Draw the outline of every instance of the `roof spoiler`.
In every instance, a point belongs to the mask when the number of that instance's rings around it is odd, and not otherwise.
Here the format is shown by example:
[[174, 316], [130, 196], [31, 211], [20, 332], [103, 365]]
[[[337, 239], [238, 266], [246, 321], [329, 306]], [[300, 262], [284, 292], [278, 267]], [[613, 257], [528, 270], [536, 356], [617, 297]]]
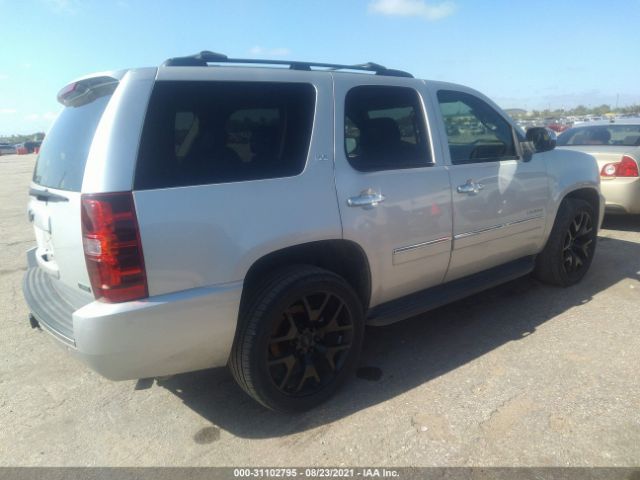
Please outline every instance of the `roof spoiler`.
[[64, 87], [58, 92], [57, 99], [62, 105], [75, 107], [87, 104], [100, 97], [113, 93], [119, 82], [119, 80], [115, 78], [107, 76], [99, 76], [95, 77], [91, 77], [76, 81], [69, 84]]

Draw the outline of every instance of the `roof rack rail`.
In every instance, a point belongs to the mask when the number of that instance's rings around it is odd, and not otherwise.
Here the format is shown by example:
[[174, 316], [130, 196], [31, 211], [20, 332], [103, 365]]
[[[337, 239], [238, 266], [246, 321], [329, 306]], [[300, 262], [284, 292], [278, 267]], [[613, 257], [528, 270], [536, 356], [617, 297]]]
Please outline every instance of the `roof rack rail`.
[[290, 69], [294, 70], [311, 71], [313, 67], [336, 71], [341, 70], [362, 71], [374, 73], [378, 75], [402, 77], [413, 78], [413, 75], [405, 71], [390, 69], [378, 64], [370, 62], [362, 64], [352, 65], [347, 65], [313, 62], [292, 61], [280, 60], [245, 59], [235, 58], [230, 58], [223, 54], [209, 51], [201, 51], [201, 52], [190, 56], [176, 57], [168, 59], [161, 65], [166, 66], [206, 66], [210, 63], [251, 64], [264, 65], [288, 65]]

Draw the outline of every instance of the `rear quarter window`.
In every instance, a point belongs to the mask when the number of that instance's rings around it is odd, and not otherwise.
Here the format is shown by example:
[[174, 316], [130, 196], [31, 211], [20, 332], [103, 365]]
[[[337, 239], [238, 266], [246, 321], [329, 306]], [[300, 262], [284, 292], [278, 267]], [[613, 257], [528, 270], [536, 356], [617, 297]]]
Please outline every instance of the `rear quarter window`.
[[306, 163], [313, 121], [315, 102], [315, 90], [313, 85], [298, 83], [244, 82], [192, 82], [166, 81], [157, 83], [152, 94], [142, 136], [134, 185], [137, 190], [221, 183], [293, 176], [302, 172]]

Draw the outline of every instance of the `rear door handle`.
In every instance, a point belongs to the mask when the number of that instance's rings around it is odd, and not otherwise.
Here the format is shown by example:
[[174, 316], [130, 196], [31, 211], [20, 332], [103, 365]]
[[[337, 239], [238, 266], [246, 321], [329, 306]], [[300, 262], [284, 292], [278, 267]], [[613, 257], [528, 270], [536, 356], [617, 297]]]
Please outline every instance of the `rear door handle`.
[[360, 193], [360, 195], [348, 198], [347, 201], [348, 206], [353, 207], [367, 207], [371, 208], [376, 206], [385, 200], [385, 196], [378, 192], [373, 191], [371, 188]]
[[484, 189], [484, 185], [480, 183], [477, 183], [470, 179], [466, 183], [457, 187], [457, 193], [473, 194], [477, 194]]

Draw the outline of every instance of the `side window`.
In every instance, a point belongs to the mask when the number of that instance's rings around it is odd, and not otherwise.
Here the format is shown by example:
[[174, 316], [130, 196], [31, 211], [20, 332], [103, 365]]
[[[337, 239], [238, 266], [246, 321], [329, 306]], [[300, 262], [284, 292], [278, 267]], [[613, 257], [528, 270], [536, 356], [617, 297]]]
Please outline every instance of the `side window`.
[[257, 109], [242, 109], [234, 111], [228, 118], [225, 129], [228, 136], [228, 145], [236, 153], [243, 163], [248, 164], [257, 159], [268, 156], [281, 157], [282, 138], [281, 125], [282, 121], [279, 110], [275, 108], [259, 108]]
[[156, 83], [152, 94], [142, 135], [134, 185], [136, 189], [148, 189], [242, 181], [292, 176], [302, 173], [308, 154], [315, 103], [315, 90], [312, 85], [299, 83], [237, 82], [181, 82], [168, 81]]
[[431, 164], [424, 118], [418, 93], [413, 89], [402, 87], [372, 86], [358, 86], [348, 92], [345, 101], [345, 119], [344, 146], [349, 163], [358, 171], [370, 171], [424, 167]]
[[183, 159], [189, 151], [193, 142], [199, 131], [199, 119], [193, 114], [195, 113], [188, 111], [190, 112], [176, 112], [174, 129], [175, 135], [175, 154], [178, 159]]
[[517, 158], [512, 127], [503, 117], [484, 101], [470, 94], [454, 91], [440, 90], [437, 95], [440, 107], [444, 120], [452, 163], [459, 164], [496, 161]]

